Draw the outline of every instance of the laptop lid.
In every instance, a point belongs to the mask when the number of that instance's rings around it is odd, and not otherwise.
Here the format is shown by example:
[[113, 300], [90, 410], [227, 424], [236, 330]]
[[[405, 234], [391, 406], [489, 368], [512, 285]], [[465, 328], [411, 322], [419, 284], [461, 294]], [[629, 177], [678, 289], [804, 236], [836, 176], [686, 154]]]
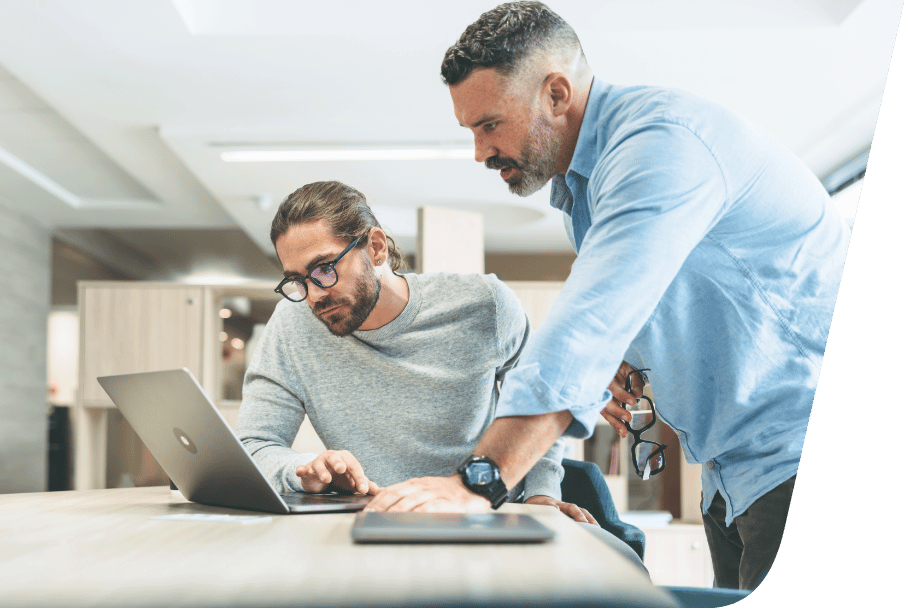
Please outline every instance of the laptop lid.
[[359, 543], [532, 543], [549, 541], [555, 538], [555, 533], [530, 515], [501, 513], [418, 513], [366, 512], [357, 515], [352, 528], [353, 541]]
[[361, 510], [370, 501], [370, 496], [323, 495], [298, 493], [282, 496], [278, 494], [189, 370], [184, 368], [171, 370], [98, 377], [98, 381], [158, 462], [186, 499], [204, 504], [275, 513], [305, 513]]

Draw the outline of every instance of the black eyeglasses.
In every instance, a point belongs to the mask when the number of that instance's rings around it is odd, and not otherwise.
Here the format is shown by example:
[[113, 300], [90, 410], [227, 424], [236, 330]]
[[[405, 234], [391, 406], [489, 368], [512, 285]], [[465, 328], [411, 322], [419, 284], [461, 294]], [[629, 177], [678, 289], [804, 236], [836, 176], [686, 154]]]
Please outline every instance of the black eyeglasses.
[[292, 302], [300, 302], [306, 299], [308, 293], [307, 280], [311, 281], [320, 288], [328, 288], [334, 286], [338, 281], [338, 274], [335, 266], [345, 255], [355, 247], [362, 237], [359, 237], [353, 241], [333, 260], [317, 265], [310, 274], [303, 277], [285, 277], [273, 291], [279, 293]]
[[[641, 478], [646, 479], [663, 471], [665, 467], [665, 460], [664, 453], [667, 446], [662, 444], [641, 438], [641, 434], [650, 429], [656, 422], [655, 406], [653, 400], [645, 395], [637, 398], [635, 405], [621, 404], [626, 409], [632, 413], [631, 424], [624, 422], [628, 431], [633, 435], [634, 441], [631, 450], [633, 464], [636, 472]], [[650, 369], [640, 369], [629, 372], [624, 387], [627, 392], [632, 393], [632, 376], [637, 373], [645, 384], [648, 380], [644, 373]], [[637, 428], [632, 428], [632, 424]]]

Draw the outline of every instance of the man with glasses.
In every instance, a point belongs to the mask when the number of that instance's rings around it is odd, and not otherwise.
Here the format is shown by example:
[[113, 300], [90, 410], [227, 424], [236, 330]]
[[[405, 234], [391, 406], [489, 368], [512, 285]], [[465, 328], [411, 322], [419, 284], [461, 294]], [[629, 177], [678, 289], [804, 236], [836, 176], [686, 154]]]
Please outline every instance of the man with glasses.
[[[335, 490], [376, 494], [381, 487], [421, 475], [451, 475], [474, 448], [494, 418], [498, 386], [516, 363], [530, 333], [527, 318], [516, 295], [493, 275], [426, 274], [396, 273], [405, 264], [392, 239], [382, 229], [360, 192], [340, 182], [317, 182], [298, 189], [281, 204], [271, 225], [271, 239], [286, 276], [275, 289], [285, 297], [277, 306], [248, 364], [235, 431], [278, 492]], [[642, 567], [639, 558], [628, 545], [599, 527], [588, 511], [561, 501], [562, 442], [551, 448], [518, 485], [496, 484], [496, 501], [523, 499], [526, 503], [551, 505], [592, 528], [598, 537]], [[321, 454], [299, 454], [290, 448], [306, 415], [328, 450]]]
[[[558, 301], [506, 380], [494, 422], [474, 453], [493, 459], [505, 484], [514, 484], [563, 432], [582, 438], [591, 434], [600, 413], [624, 438], [631, 429], [638, 474], [649, 476], [664, 466], [663, 452], [639, 436], [658, 416], [676, 431], [688, 462], [703, 463], [702, 511], [718, 586], [754, 589], [769, 570], [781, 540], [850, 234], [817, 178], [798, 159], [767, 134], [714, 103], [675, 89], [607, 84], [592, 74], [574, 29], [540, 2], [512, 2], [488, 11], [468, 28], [444, 56], [441, 74], [450, 91], [456, 120], [473, 134], [476, 160], [497, 171], [515, 195], [529, 196], [551, 181], [550, 205], [562, 211], [567, 232], [578, 255]], [[458, 476], [413, 480], [384, 490], [368, 507], [377, 510], [471, 509], [489, 505]], [[649, 403], [650, 420], [638, 423], [622, 405], [635, 407], [641, 384], [631, 370], [642, 368], [656, 393], [657, 405]]]
[[[338, 181], [307, 184], [289, 196], [278, 209], [271, 226], [271, 238], [285, 275], [275, 289], [284, 297], [275, 310], [250, 361], [244, 382], [236, 431], [278, 490], [320, 492], [331, 486], [374, 495], [380, 486], [404, 480], [417, 470], [446, 470], [451, 474], [491, 421], [497, 393], [495, 385], [514, 366], [529, 334], [527, 319], [515, 295], [492, 275], [398, 274], [404, 262], [392, 239], [382, 229], [360, 192]], [[553, 494], [560, 478], [560, 465], [552, 458], [543, 460], [526, 481], [528, 493]], [[316, 457], [298, 454], [288, 448], [306, 415], [329, 451]]]

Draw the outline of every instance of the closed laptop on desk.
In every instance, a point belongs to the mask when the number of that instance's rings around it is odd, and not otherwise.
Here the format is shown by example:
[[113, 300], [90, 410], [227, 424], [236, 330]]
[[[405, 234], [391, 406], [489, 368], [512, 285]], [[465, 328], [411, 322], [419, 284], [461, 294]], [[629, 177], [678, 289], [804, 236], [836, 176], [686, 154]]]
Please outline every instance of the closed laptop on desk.
[[205, 504], [276, 513], [300, 513], [362, 510], [371, 496], [296, 493], [281, 495], [276, 492], [189, 370], [182, 369], [99, 377], [98, 381], [158, 462], [186, 499]]
[[450, 543], [455, 542], [472, 543], [542, 542], [554, 539], [555, 533], [530, 515], [499, 513], [414, 513], [366, 512], [357, 515], [352, 528], [352, 539], [358, 543]]

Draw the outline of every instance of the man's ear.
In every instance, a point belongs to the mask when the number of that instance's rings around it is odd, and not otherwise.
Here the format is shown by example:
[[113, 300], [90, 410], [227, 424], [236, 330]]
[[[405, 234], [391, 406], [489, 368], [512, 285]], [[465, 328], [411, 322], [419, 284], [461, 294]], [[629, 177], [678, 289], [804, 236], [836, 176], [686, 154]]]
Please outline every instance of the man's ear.
[[373, 226], [370, 230], [367, 248], [367, 254], [373, 264], [379, 259], [386, 261], [388, 253], [387, 237], [381, 228]]
[[570, 107], [573, 102], [574, 94], [572, 84], [570, 80], [564, 73], [558, 72], [554, 72], [548, 76], [544, 84], [544, 92], [547, 94], [553, 116], [558, 117], [564, 115]]

